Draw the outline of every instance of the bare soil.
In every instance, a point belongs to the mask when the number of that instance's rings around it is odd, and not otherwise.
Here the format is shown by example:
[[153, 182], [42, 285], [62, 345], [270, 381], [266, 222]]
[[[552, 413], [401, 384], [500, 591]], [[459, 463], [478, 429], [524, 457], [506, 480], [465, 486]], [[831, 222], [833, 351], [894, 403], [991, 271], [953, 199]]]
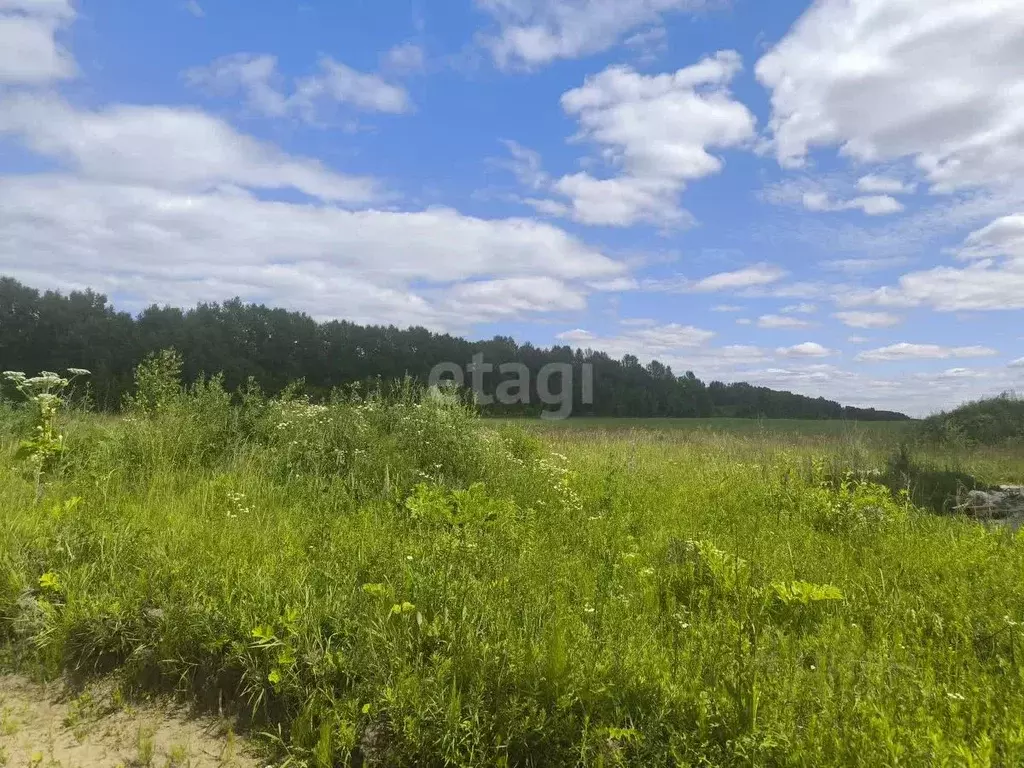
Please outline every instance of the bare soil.
[[0, 674], [0, 768], [258, 768], [264, 764], [251, 746], [233, 733], [229, 720], [191, 717], [187, 710], [166, 700], [135, 701], [125, 702], [113, 683], [95, 683], [82, 692], [72, 692], [61, 683], [41, 685], [22, 677]]

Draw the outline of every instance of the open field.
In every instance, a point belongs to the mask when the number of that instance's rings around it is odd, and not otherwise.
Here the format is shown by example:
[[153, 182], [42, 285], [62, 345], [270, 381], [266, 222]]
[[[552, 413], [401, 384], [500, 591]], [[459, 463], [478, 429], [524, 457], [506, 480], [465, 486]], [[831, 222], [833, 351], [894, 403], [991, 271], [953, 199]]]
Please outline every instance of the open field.
[[543, 427], [553, 429], [583, 430], [587, 431], [600, 430], [617, 431], [635, 429], [658, 431], [672, 430], [716, 432], [742, 435], [761, 434], [794, 435], [862, 436], [897, 437], [907, 433], [915, 422], [900, 421], [856, 422], [840, 420], [762, 419], [728, 418], [639, 418], [581, 417], [546, 421], [538, 419], [504, 419], [510, 423], [519, 423], [528, 428]]
[[[441, 396], [319, 405], [249, 396], [239, 407], [214, 384], [186, 393], [152, 380], [123, 418], [77, 415], [63, 423], [67, 449], [37, 477], [14, 453], [25, 415], [5, 412], [0, 457], [0, 664], [30, 675], [113, 673], [126, 691], [175, 691], [214, 711], [221, 705], [284, 757], [310, 765], [1020, 765], [1024, 756], [1024, 533], [923, 510], [889, 487], [851, 480], [849, 472], [883, 468], [890, 444], [853, 431], [673, 429], [522, 425], [479, 420]], [[991, 482], [1024, 482], [1024, 455], [1006, 450], [920, 456], [938, 468], [968, 467]]]

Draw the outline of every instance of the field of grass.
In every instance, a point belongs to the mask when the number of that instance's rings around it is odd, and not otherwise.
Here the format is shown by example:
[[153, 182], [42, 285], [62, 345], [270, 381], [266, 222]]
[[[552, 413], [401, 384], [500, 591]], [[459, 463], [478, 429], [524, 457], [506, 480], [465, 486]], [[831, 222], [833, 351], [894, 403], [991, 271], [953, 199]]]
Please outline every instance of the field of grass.
[[[31, 425], [25, 414], [0, 409], [0, 665], [35, 675], [117, 673], [125, 688], [174, 690], [209, 707], [228, 706], [293, 761], [307, 765], [727, 766], [928, 765], [1001, 766], [1024, 765], [1024, 535], [918, 509], [889, 487], [843, 480], [848, 470], [883, 468], [888, 444], [851, 432], [691, 429], [535, 427], [481, 420], [440, 396], [340, 402], [327, 406], [250, 395], [238, 406], [214, 383], [186, 393], [151, 380], [144, 395], [119, 419], [76, 414], [63, 423], [67, 446], [38, 479], [15, 454], [19, 438]], [[978, 452], [955, 457], [991, 480], [1024, 481], [1024, 455]]]
[[906, 434], [913, 426], [914, 422], [899, 421], [877, 422], [850, 422], [842, 420], [756, 419], [718, 417], [714, 418], [643, 418], [581, 417], [546, 421], [538, 419], [507, 419], [501, 420], [511, 423], [518, 423], [528, 428], [543, 427], [550, 429], [562, 429], [591, 431], [598, 430], [618, 431], [636, 429], [663, 431], [670, 430], [717, 432], [742, 435], [759, 434], [893, 437]]

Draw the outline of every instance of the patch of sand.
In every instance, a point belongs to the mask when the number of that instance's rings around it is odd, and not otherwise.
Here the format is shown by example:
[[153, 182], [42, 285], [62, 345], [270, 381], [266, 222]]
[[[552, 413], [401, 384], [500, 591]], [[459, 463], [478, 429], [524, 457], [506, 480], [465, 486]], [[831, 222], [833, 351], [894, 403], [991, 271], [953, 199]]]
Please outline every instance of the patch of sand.
[[187, 711], [166, 701], [124, 702], [113, 684], [97, 683], [80, 693], [72, 693], [61, 684], [39, 685], [22, 677], [0, 675], [0, 768], [258, 768], [264, 764], [243, 740], [235, 736], [228, 722], [218, 719], [190, 717]]

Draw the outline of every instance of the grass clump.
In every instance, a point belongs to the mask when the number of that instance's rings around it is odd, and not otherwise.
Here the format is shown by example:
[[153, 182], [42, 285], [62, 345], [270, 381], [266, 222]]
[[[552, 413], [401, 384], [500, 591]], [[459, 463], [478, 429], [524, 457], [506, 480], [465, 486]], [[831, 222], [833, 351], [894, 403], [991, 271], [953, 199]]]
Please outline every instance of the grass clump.
[[[253, 388], [234, 401], [214, 377], [183, 389], [165, 359], [119, 418], [75, 416], [63, 425], [68, 445], [38, 501], [33, 483], [13, 470], [0, 475], [0, 640], [13, 663], [42, 673], [118, 671], [126, 687], [176, 690], [212, 707], [225, 702], [296, 762], [308, 765], [677, 765], [1022, 764], [1024, 758], [1024, 541], [1021, 536], [923, 512], [908, 497], [871, 482], [832, 482], [826, 444], [764, 435], [564, 431], [540, 436], [480, 419], [452, 397], [405, 388], [371, 396], [338, 393], [330, 403], [312, 404], [295, 391], [268, 399]], [[0, 462], [13, 469], [17, 434], [0, 449]]]

